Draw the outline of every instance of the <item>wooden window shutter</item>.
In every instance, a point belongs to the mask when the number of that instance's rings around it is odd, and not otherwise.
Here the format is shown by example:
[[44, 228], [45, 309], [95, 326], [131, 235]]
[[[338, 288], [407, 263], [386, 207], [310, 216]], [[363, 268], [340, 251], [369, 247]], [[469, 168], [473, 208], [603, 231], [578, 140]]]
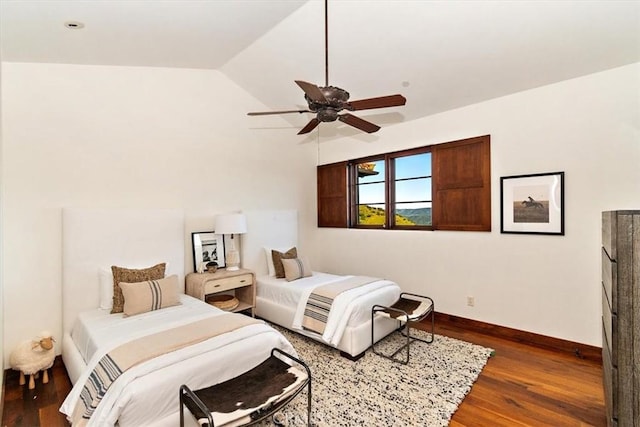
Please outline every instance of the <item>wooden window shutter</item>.
[[491, 231], [491, 210], [490, 135], [489, 135], [432, 146], [433, 184], [433, 230]]
[[347, 228], [349, 207], [348, 202], [348, 186], [347, 182], [348, 166], [346, 161], [332, 164], [317, 166], [317, 183], [318, 227], [330, 227]]

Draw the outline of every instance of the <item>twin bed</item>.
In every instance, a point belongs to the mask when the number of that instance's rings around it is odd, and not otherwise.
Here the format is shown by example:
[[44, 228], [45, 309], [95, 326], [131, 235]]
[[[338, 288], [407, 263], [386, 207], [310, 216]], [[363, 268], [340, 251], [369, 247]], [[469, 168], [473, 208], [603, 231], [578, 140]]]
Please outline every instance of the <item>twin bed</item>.
[[[186, 249], [183, 212], [176, 210], [118, 210], [64, 209], [63, 214], [63, 324], [62, 357], [74, 387], [60, 410], [70, 416], [78, 405], [96, 405], [85, 402], [87, 385], [95, 381], [95, 372], [105, 358], [127, 342], [145, 337], [166, 334], [171, 330], [202, 321], [227, 322], [230, 314], [181, 293], [177, 305], [132, 316], [113, 314], [105, 306], [113, 279], [104, 271], [112, 265], [140, 268], [166, 262], [166, 276], [177, 274], [180, 290], [184, 289], [184, 256]], [[279, 348], [291, 354], [297, 354], [284, 336], [264, 322], [255, 322], [158, 356], [126, 371], [109, 387], [98, 405], [91, 409], [92, 417], [77, 424], [133, 426], [174, 426], [179, 424], [178, 391], [182, 383], [197, 389], [236, 377], [269, 357], [272, 348]], [[331, 333], [326, 336], [307, 330], [295, 329], [296, 313], [300, 310], [299, 299], [305, 297], [316, 284], [340, 281], [342, 276], [319, 273], [290, 282], [270, 276], [266, 264], [265, 246], [282, 247], [297, 243], [297, 215], [295, 210], [247, 214], [250, 231], [243, 240], [243, 259], [245, 267], [254, 269], [257, 279], [257, 316], [328, 344], [353, 357], [360, 355], [371, 345], [371, 305], [376, 304], [391, 304], [399, 297], [399, 288], [391, 282], [378, 283], [375, 290], [342, 302], [346, 314], [329, 322], [327, 326]], [[397, 328], [397, 322], [382, 318], [376, 326], [377, 340]]]
[[[341, 351], [342, 355], [352, 359], [360, 357], [371, 345], [371, 307], [376, 304], [391, 306], [399, 297], [400, 291], [396, 284], [387, 280], [377, 280], [349, 293], [340, 294], [334, 301], [335, 315], [330, 315], [323, 333], [304, 328], [301, 324], [302, 311], [311, 290], [320, 285], [336, 283], [354, 277], [315, 272], [311, 277], [297, 279], [294, 283], [271, 276], [258, 276], [256, 312], [257, 316], [336, 348]], [[379, 317], [376, 326], [376, 341], [387, 335], [399, 326], [397, 322]]]
[[[273, 248], [282, 252], [298, 245], [298, 225], [297, 210], [284, 210], [280, 211], [259, 211], [246, 213], [249, 232], [242, 237], [242, 255], [243, 265], [255, 272], [257, 281], [256, 316], [311, 338], [340, 350], [343, 356], [355, 359], [361, 356], [371, 345], [371, 307], [375, 304], [390, 306], [400, 297], [400, 287], [392, 281], [384, 280], [370, 284], [363, 288], [364, 292], [353, 291], [346, 293], [341, 317], [337, 321], [336, 329], [323, 334], [299, 328], [298, 321], [300, 316], [301, 304], [304, 304], [311, 288], [320, 284], [333, 282], [350, 277], [316, 272], [311, 276], [298, 279], [290, 282], [285, 279], [274, 277], [268, 265], [269, 254]], [[376, 318], [375, 339], [377, 341], [395, 330], [398, 326], [397, 321], [384, 318]], [[300, 258], [305, 258], [305, 252], [298, 250]], [[312, 269], [314, 260], [308, 260]], [[335, 304], [341, 303], [336, 299]]]

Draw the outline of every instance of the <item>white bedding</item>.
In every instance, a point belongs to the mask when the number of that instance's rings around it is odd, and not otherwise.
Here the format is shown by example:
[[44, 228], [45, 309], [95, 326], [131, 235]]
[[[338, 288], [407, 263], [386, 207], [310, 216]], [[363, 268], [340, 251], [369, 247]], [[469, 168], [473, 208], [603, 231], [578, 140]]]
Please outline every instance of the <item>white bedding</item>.
[[180, 304], [175, 306], [134, 316], [124, 317], [122, 313], [110, 314], [110, 309], [96, 309], [80, 313], [71, 333], [73, 341], [86, 363], [91, 359], [97, 349], [104, 345], [108, 345], [112, 340], [117, 339], [122, 330], [127, 330], [126, 338], [131, 339], [185, 323], [185, 318], [194, 321], [211, 315], [211, 309], [222, 311], [195, 298], [180, 293]]
[[[242, 328], [148, 361], [124, 373], [109, 389], [90, 421], [89, 425], [110, 426], [117, 422], [120, 427], [154, 425], [173, 416], [177, 423], [178, 391], [181, 384], [188, 384], [193, 390], [209, 386], [234, 377], [252, 368], [268, 357], [271, 349], [277, 347], [295, 354], [293, 347], [281, 334], [266, 324], [261, 323]], [[87, 367], [76, 383], [60, 409], [64, 414], [71, 414], [89, 374], [101, 357], [115, 347], [129, 340], [208, 317], [226, 313], [187, 295], [181, 295], [181, 305], [126, 318], [120, 314], [111, 315], [105, 310], [96, 309], [81, 314], [72, 334], [79, 349], [88, 362]]]
[[315, 272], [311, 276], [303, 278], [290, 282], [283, 278], [281, 279], [271, 276], [265, 275], [257, 278], [257, 288], [256, 292], [257, 296], [265, 298], [282, 305], [295, 308], [306, 290], [312, 289], [319, 285], [333, 282], [342, 279], [344, 276], [335, 275], [327, 273]]
[[[371, 308], [374, 304], [391, 305], [399, 299], [400, 289], [398, 285], [388, 280], [380, 280], [342, 293], [334, 301], [322, 340], [331, 345], [337, 346], [347, 326], [357, 326], [369, 321], [371, 317]], [[301, 325], [305, 306], [309, 295], [316, 287], [351, 277], [319, 272], [313, 272], [312, 276], [288, 282], [284, 279], [278, 279], [272, 276], [258, 276], [257, 296], [267, 299], [277, 304], [295, 309], [295, 314], [291, 325], [282, 325], [297, 330], [303, 330]]]

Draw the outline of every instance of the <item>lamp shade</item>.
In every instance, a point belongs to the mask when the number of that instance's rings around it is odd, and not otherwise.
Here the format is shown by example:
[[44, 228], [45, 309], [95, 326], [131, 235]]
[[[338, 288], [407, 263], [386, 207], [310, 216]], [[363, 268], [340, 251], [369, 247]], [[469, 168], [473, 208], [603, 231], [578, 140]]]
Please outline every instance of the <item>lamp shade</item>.
[[216, 234], [243, 234], [247, 232], [247, 228], [246, 215], [239, 213], [232, 214], [227, 214], [217, 215], [215, 218], [215, 225], [214, 229]]

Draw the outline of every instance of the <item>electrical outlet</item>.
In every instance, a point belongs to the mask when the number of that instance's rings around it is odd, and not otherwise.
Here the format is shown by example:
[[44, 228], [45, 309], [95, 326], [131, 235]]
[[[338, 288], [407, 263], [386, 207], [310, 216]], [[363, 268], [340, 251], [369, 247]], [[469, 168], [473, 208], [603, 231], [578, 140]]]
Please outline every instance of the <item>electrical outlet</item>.
[[467, 296], [467, 306], [474, 307], [475, 303], [475, 300], [473, 296]]

